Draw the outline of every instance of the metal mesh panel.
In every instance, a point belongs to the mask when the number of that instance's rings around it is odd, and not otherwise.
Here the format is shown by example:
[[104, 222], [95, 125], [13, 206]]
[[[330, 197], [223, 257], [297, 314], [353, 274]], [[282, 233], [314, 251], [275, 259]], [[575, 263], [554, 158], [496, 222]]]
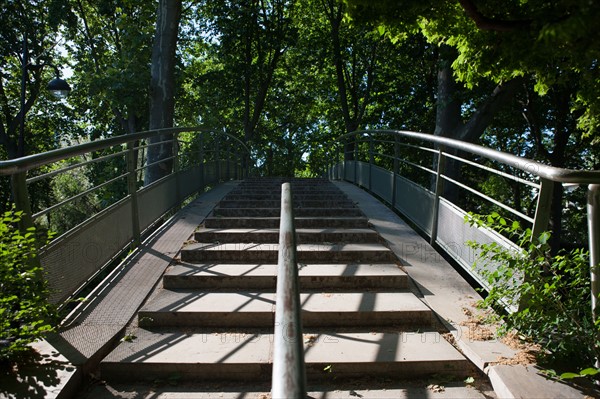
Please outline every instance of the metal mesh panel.
[[386, 170], [380, 167], [373, 166], [371, 178], [372, 178], [371, 186], [371, 190], [377, 195], [389, 203], [393, 202], [392, 201], [392, 188], [393, 176], [392, 172]]
[[104, 265], [124, 248], [132, 239], [131, 207], [130, 200], [126, 199], [114, 205], [56, 240], [44, 250], [40, 257], [42, 265], [46, 273], [51, 291], [50, 302], [57, 304], [63, 302], [78, 288]]
[[177, 205], [177, 189], [175, 175], [170, 175], [147, 188], [141, 189], [138, 194], [139, 219], [140, 229], [143, 231], [152, 224], [162, 215], [167, 211]]
[[356, 182], [355, 170], [354, 165], [354, 161], [344, 161], [343, 174], [344, 172], [344, 179], [352, 182]]
[[362, 162], [358, 161], [359, 162], [354, 162], [354, 167], [358, 168], [357, 169], [357, 179], [355, 182], [359, 185], [363, 187], [369, 187], [369, 164], [367, 163]]
[[483, 286], [488, 287], [487, 283], [480, 273], [483, 266], [494, 271], [494, 264], [478, 265], [477, 269], [473, 269], [473, 264], [476, 259], [477, 253], [472, 249], [466, 245], [466, 241], [474, 241], [480, 244], [484, 244], [495, 242], [508, 249], [519, 250], [513, 243], [490, 229], [472, 226], [464, 222], [465, 212], [442, 198], [440, 201], [438, 225], [438, 232], [437, 243]]
[[396, 203], [395, 208], [408, 218], [427, 234], [431, 236], [433, 219], [432, 211], [435, 198], [433, 193], [407, 179], [400, 176], [396, 175]]
[[211, 161], [204, 164], [204, 174], [205, 184], [211, 184], [217, 181], [216, 170], [216, 165], [214, 161]]
[[203, 184], [202, 175], [202, 168], [199, 166], [194, 166], [184, 171], [180, 172], [178, 178], [180, 182], [180, 186], [179, 187], [182, 197], [185, 198], [201, 189]]

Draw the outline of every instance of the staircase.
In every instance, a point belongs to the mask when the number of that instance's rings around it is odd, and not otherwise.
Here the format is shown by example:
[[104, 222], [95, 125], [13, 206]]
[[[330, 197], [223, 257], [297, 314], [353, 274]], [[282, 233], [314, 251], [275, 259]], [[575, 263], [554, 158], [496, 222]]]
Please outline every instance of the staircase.
[[[178, 384], [194, 384], [194, 389], [208, 391], [206, 398], [222, 392], [268, 392], [270, 384], [274, 319], [280, 197], [282, 179], [247, 179], [227, 195], [198, 229], [192, 241], [185, 243], [180, 256], [165, 273], [161, 284], [150, 296], [120, 344], [100, 363], [101, 378], [109, 382], [174, 382]], [[445, 339], [432, 311], [411, 292], [408, 279], [395, 255], [370, 226], [361, 211], [332, 183], [319, 179], [294, 179], [292, 183], [297, 241], [297, 253], [308, 390], [322, 392], [335, 390], [352, 380], [352, 396], [363, 396], [355, 391], [435, 375], [451, 376], [460, 380], [472, 372], [471, 364]]]

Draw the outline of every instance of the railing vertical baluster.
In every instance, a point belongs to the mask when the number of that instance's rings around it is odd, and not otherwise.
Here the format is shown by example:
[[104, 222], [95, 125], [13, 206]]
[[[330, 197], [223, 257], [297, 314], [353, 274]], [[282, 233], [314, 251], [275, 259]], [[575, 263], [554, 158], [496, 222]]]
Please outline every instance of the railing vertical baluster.
[[434, 201], [432, 209], [432, 220], [431, 229], [430, 244], [433, 245], [437, 242], [438, 229], [439, 215], [440, 199], [444, 188], [444, 181], [442, 176], [445, 170], [446, 159], [444, 155], [445, 147], [442, 146], [438, 147], [435, 187], [435, 193]]
[[306, 384], [301, 319], [301, 306], [298, 287], [298, 272], [296, 258], [296, 244], [294, 222], [291, 183], [284, 183], [282, 187], [281, 200], [281, 209], [278, 262], [273, 361], [272, 380], [272, 397], [276, 399], [285, 398], [306, 398]]
[[177, 203], [181, 203], [183, 200], [181, 190], [181, 181], [180, 164], [179, 157], [180, 147], [178, 139], [178, 134], [173, 134], [173, 142], [172, 146], [173, 156], [173, 169], [172, 173], [176, 174], [175, 175], [176, 194]]
[[345, 181], [347, 180], [346, 169], [345, 149], [342, 145], [339, 145], [339, 147], [338, 156], [342, 165], [341, 176], [340, 175], [341, 180]]
[[202, 191], [203, 192], [204, 192], [205, 184], [205, 160], [204, 143], [205, 145], [204, 137], [204, 133], [200, 133], [198, 137], [199, 137], [199, 155], [198, 153], [199, 161], [200, 186]]
[[532, 240], [537, 240], [541, 234], [547, 229], [549, 223], [554, 182], [544, 178], [540, 178], [540, 188], [538, 194], [538, 198], [532, 231]]
[[392, 209], [395, 209], [396, 205], [397, 198], [396, 191], [397, 188], [396, 177], [399, 173], [399, 165], [400, 149], [400, 145], [398, 136], [394, 135], [394, 151], [392, 181], [392, 192], [391, 201]]
[[370, 134], [369, 136], [369, 176], [368, 189], [371, 193], [372, 191], [372, 182], [373, 174], [372, 174], [374, 162], [374, 145], [373, 138]]
[[220, 182], [221, 180], [221, 172], [220, 151], [220, 142], [219, 137], [215, 135], [215, 156], [214, 154], [216, 173], [216, 182]]
[[11, 175], [11, 185], [14, 203], [17, 210], [23, 212], [19, 226], [22, 231], [24, 231], [31, 227], [34, 227], [32, 216], [31, 206], [29, 196], [26, 179], [27, 179], [27, 172], [19, 172]]
[[[594, 323], [600, 318], [600, 309], [598, 305], [598, 297], [600, 294], [600, 184], [590, 184], [588, 188], [587, 213], [590, 266], [591, 274], [591, 303]], [[600, 358], [596, 358], [595, 367], [600, 369]], [[600, 336], [595, 340], [598, 342]], [[598, 353], [597, 347], [595, 352]]]
[[133, 247], [138, 247], [141, 243], [141, 235], [139, 217], [139, 210], [137, 192], [137, 179], [136, 166], [137, 164], [135, 154], [135, 141], [129, 141], [127, 144], [127, 152], [126, 156], [127, 160], [127, 171], [128, 169], [127, 182], [128, 192], [131, 202], [131, 216]]
[[358, 171], [359, 151], [359, 145], [360, 143], [358, 139], [359, 135], [357, 133], [354, 137], [354, 153], [353, 157], [354, 167], [354, 175], [353, 180], [354, 184], [359, 182], [358, 175]]
[[230, 163], [231, 165], [230, 158], [231, 154], [230, 152], [230, 148], [227, 142], [226, 151], [226, 176], [225, 180], [230, 180], [231, 178]]

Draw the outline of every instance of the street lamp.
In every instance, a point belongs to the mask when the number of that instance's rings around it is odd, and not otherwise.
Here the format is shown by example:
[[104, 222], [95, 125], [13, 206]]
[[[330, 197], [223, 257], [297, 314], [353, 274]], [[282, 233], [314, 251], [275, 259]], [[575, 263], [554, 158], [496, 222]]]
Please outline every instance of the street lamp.
[[[19, 115], [20, 128], [18, 140], [17, 153], [17, 157], [21, 157], [25, 155], [25, 142], [24, 138], [25, 134], [25, 116], [26, 94], [26, 87], [27, 75], [29, 66], [27, 44], [27, 34], [24, 32], [22, 48], [23, 52], [22, 60], [20, 104], [21, 109]], [[56, 77], [48, 83], [47, 88], [56, 98], [61, 99], [65, 98], [71, 90], [71, 88], [67, 82], [59, 77], [60, 75], [59, 69], [54, 65], [45, 63], [39, 66], [47, 65], [55, 69]]]
[[59, 77], [58, 72], [57, 73], [57, 77], [52, 80], [48, 83], [47, 88], [56, 98], [61, 99], [65, 98], [71, 92], [71, 88], [67, 82]]
[[[31, 208], [27, 189], [26, 172], [21, 172], [11, 175], [12, 197], [16, 207], [24, 213], [20, 223], [20, 227], [24, 232], [28, 228], [34, 226], [31, 214]], [[20, 95], [19, 132], [16, 156], [18, 158], [25, 156], [25, 127], [26, 87], [29, 65], [27, 45], [27, 35], [25, 32], [23, 36], [22, 51], [21, 91]], [[71, 89], [67, 82], [59, 77], [59, 71], [56, 66], [49, 64], [42, 64], [37, 67], [42, 67], [45, 65], [53, 67], [56, 73], [56, 78], [49, 82], [47, 89], [59, 98], [63, 98], [69, 93]]]

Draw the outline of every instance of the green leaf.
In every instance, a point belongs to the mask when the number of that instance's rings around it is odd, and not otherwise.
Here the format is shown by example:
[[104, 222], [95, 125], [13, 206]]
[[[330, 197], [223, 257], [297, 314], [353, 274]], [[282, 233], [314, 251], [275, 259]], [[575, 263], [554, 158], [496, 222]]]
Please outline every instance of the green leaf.
[[579, 374], [574, 373], [570, 372], [566, 372], [560, 375], [561, 380], [562, 379], [571, 379], [581, 377], [581, 375]]
[[587, 368], [583, 370], [580, 373], [581, 376], [593, 376], [598, 374], [599, 372], [600, 374], [600, 370], [595, 368]]

